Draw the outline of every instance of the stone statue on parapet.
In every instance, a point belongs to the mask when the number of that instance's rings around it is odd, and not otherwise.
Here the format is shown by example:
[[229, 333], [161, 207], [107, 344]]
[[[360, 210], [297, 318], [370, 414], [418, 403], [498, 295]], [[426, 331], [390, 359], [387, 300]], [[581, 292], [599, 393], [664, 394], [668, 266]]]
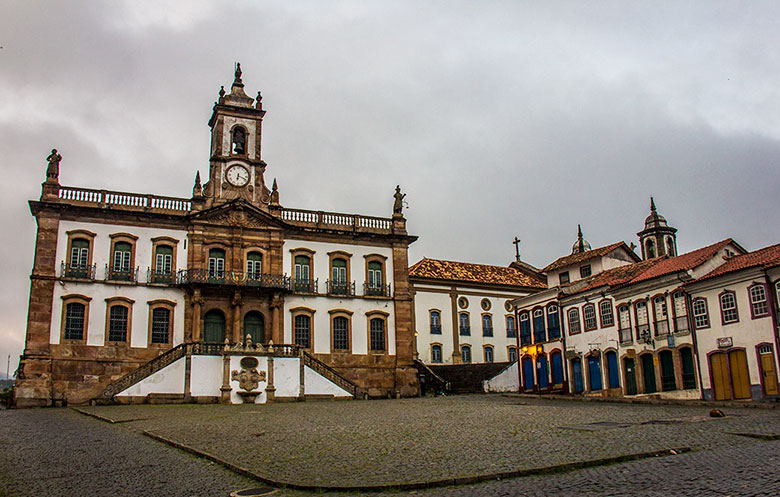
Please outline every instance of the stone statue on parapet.
[[393, 214], [402, 216], [403, 206], [403, 200], [407, 194], [402, 194], [400, 189], [400, 185], [397, 185], [394, 196]]
[[58, 153], [56, 149], [52, 149], [51, 154], [47, 157], [48, 165], [46, 174], [47, 178], [57, 179], [59, 174], [59, 164], [63, 157]]

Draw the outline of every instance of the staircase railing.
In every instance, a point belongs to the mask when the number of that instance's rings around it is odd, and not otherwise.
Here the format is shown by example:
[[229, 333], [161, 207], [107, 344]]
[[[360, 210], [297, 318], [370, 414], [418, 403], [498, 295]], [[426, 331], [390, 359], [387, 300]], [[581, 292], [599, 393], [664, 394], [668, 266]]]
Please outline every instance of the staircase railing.
[[117, 380], [109, 384], [104, 390], [102, 394], [103, 398], [110, 399], [114, 396], [174, 362], [187, 354], [187, 350], [195, 344], [183, 343], [167, 351], [138, 368], [123, 376]]
[[302, 351], [303, 360], [305, 365], [337, 385], [341, 388], [348, 392], [355, 398], [357, 398], [358, 390], [358, 386], [340, 375], [337, 371], [311, 355], [305, 351]]
[[415, 359], [414, 364], [418, 371], [422, 370], [425, 374], [429, 375], [432, 381], [429, 382], [429, 385], [433, 388], [435, 392], [446, 392], [450, 390], [450, 386], [449, 382], [436, 373], [434, 371], [421, 361]]

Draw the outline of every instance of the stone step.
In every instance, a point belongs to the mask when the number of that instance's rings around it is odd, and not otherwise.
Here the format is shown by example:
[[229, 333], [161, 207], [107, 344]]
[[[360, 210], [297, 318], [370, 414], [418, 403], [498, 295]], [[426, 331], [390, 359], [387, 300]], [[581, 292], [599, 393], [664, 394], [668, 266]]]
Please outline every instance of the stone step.
[[146, 396], [147, 403], [152, 404], [180, 404], [185, 403], [185, 398], [184, 394], [175, 394], [155, 393], [151, 393]]

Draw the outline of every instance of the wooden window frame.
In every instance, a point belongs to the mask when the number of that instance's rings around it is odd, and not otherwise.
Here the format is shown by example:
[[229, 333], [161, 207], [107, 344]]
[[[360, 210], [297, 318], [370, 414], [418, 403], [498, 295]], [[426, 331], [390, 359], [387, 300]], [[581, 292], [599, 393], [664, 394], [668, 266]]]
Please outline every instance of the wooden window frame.
[[268, 251], [261, 247], [253, 245], [244, 248], [242, 252], [242, 257], [243, 265], [242, 269], [244, 273], [248, 279], [249, 273], [247, 265], [249, 261], [249, 254], [254, 253], [259, 253], [261, 258], [260, 278], [263, 274], [267, 274], [266, 267], [269, 260]]
[[[615, 318], [614, 307], [611, 299], [603, 299], [598, 303], [599, 319], [599, 323], [601, 328], [607, 328], [615, 326]], [[611, 323], [605, 325], [604, 314], [604, 310], [603, 306], [606, 304], [608, 306]]]
[[[460, 353], [461, 363], [464, 364], [470, 364], [474, 363], [473, 352], [473, 347], [469, 344], [462, 344], [460, 347]], [[469, 361], [467, 362], [463, 360], [463, 351], [468, 348], [469, 354]]]
[[[493, 318], [492, 313], [486, 312], [481, 313], [481, 322], [483, 334], [481, 335], [484, 337], [494, 337], [494, 331]], [[488, 318], [490, 323], [490, 335], [486, 334], [485, 319]]]
[[[177, 274], [177, 252], [179, 240], [171, 237], [162, 236], [160, 237], [156, 237], [151, 239], [152, 244], [151, 263], [150, 267], [151, 269], [150, 279], [153, 280], [146, 283], [157, 283], [153, 281], [157, 272], [157, 251], [159, 247], [164, 246], [172, 247], [171, 264], [171, 275], [172, 279]], [[164, 272], [159, 274], [165, 276]]]
[[[104, 341], [104, 345], [109, 346], [123, 346], [130, 347], [132, 336], [132, 324], [133, 306], [135, 301], [126, 297], [118, 296], [105, 298], [106, 306], [105, 328]], [[110, 309], [115, 306], [125, 307], [127, 310], [126, 336], [124, 341], [113, 341], [109, 340], [110, 319]]]
[[[175, 310], [176, 302], [165, 299], [157, 299], [147, 302], [148, 308], [148, 326], [147, 347], [154, 348], [165, 348], [173, 346], [174, 324]], [[153, 311], [158, 308], [162, 308], [169, 311], [169, 320], [168, 341], [165, 343], [156, 343], [152, 341], [153, 327]]]
[[[363, 296], [373, 298], [389, 298], [389, 295], [385, 295], [386, 288], [388, 287], [389, 283], [387, 279], [387, 257], [383, 255], [374, 253], [375, 254], [370, 254], [364, 255], [365, 277], [365, 292]], [[380, 264], [381, 268], [382, 285], [380, 286], [381, 294], [379, 295], [370, 295], [369, 282], [369, 266], [371, 262], [376, 262]]]
[[328, 277], [327, 279], [330, 283], [328, 290], [332, 294], [333, 276], [333, 262], [337, 259], [343, 259], [346, 263], [346, 273], [345, 278], [346, 292], [343, 294], [336, 294], [336, 296], [345, 297], [352, 296], [352, 286], [351, 263], [352, 254], [341, 250], [327, 252], [329, 259]]
[[295, 289], [296, 285], [296, 264], [295, 260], [297, 256], [305, 256], [309, 258], [309, 278], [308, 283], [310, 292], [296, 292], [299, 293], [315, 293], [316, 288], [314, 287], [315, 277], [315, 257], [316, 251], [303, 247], [299, 247], [294, 249], [290, 249], [289, 251], [291, 255], [291, 271], [293, 288]]
[[[564, 271], [559, 273], [558, 274], [559, 284], [561, 285], [569, 283], [571, 282], [569, 271]], [[565, 274], [565, 282], [563, 277]]]
[[[559, 308], [558, 304], [554, 303], [550, 303], [545, 306], [545, 316], [547, 328], [547, 334], [548, 340], [555, 340], [560, 339], [563, 335], [563, 329], [559, 312]], [[554, 338], [551, 338], [550, 331], [552, 328], [550, 325], [550, 316], [555, 315], [557, 319], [557, 328], [558, 337]], [[552, 307], [555, 309], [551, 311]]]
[[[330, 331], [330, 347], [331, 353], [342, 354], [352, 354], [353, 339], [352, 330], [352, 318], [353, 312], [346, 309], [334, 309], [329, 311]], [[336, 318], [345, 318], [347, 322], [347, 341], [348, 347], [345, 349], [335, 349], [334, 345], [335, 341], [335, 331], [334, 322]]]
[[[731, 290], [723, 290], [718, 296], [718, 298], [721, 316], [721, 322], [723, 326], [740, 322], [739, 321], [739, 317], [737, 297], [735, 292]], [[726, 321], [725, 312], [731, 309], [724, 309], [723, 302], [723, 298], [728, 295], [729, 295], [733, 298], [734, 306], [733, 308], [735, 316], [734, 320]]]
[[[580, 266], [579, 269], [580, 274], [580, 278], [584, 278], [588, 277], [592, 275], [592, 269], [591, 264], [585, 264], [587, 265]], [[587, 274], [584, 273], [587, 272]]]
[[[686, 317], [687, 326], [686, 330], [681, 331], [690, 331], [690, 325], [687, 301], [687, 295], [684, 290], [678, 289], [670, 293], [670, 300], [672, 312], [672, 321], [674, 325], [674, 332], [680, 332], [678, 320], [683, 317]], [[685, 310], [685, 314], [678, 316], [676, 303], [678, 299], [678, 295], [683, 299], [683, 309]]]
[[[442, 312], [438, 309], [434, 308], [428, 310], [429, 318], [428, 322], [429, 324], [429, 335], [442, 335]], [[439, 322], [438, 327], [438, 333], [433, 333], [433, 328], [432, 317], [433, 313], [437, 313]]]
[[[458, 312], [458, 336], [471, 336], [470, 315], [469, 311], [462, 310]], [[461, 316], [465, 315], [466, 317], [468, 334], [462, 333], [463, 329], [461, 322]]]
[[[515, 345], [509, 345], [511, 346], [507, 346], [507, 361], [510, 362], [516, 362], [518, 359], [519, 355], [519, 351], [517, 346]], [[511, 356], [511, 351], [514, 350], [515, 352], [515, 359], [516, 360], [512, 361]]]
[[[86, 344], [89, 326], [89, 310], [91, 298], [81, 294], [69, 294], [61, 297], [62, 301], [60, 336], [60, 344]], [[81, 339], [65, 339], [65, 330], [67, 309], [67, 305], [72, 303], [78, 303], [84, 305], [84, 320]]]
[[[513, 314], [505, 314], [505, 318], [504, 320], [507, 333], [506, 336], [508, 338], [517, 338], [519, 332], [518, 330], [517, 317]], [[512, 329], [514, 334], [510, 334], [510, 333], [509, 319], [512, 319], [513, 325]]]
[[[598, 326], [598, 315], [596, 309], [595, 303], [588, 303], [583, 306], [582, 313], [582, 325], [585, 332], [596, 330]], [[588, 319], [586, 316], [586, 312], [591, 309], [593, 314], [592, 321], [592, 326], [588, 326]]]
[[[68, 268], [71, 268], [71, 254], [73, 241], [80, 239], [85, 239], [88, 243], [88, 252], [86, 268], [90, 272], [93, 265], [94, 244], [94, 240], [97, 234], [88, 230], [79, 229], [75, 230], [71, 230], [66, 232], [68, 238], [67, 245], [67, 249], [65, 255], [65, 262], [66, 273], [62, 276], [66, 277]], [[91, 277], [85, 279], [93, 279], [94, 275]]]
[[[205, 256], [204, 259], [206, 272], [209, 278], [223, 278], [232, 270], [231, 257], [230, 251], [227, 246], [220, 244], [210, 244], [204, 247]], [[210, 252], [213, 250], [220, 250], [224, 252], [223, 267], [221, 277], [218, 273], [218, 269], [216, 266], [214, 275], [212, 275], [210, 265]]]
[[300, 347], [304, 350], [314, 351], [315, 342], [314, 323], [314, 315], [317, 310], [303, 306], [298, 306], [293, 308], [289, 309], [291, 316], [291, 329], [292, 335], [291, 340], [293, 344], [297, 344], [296, 341], [295, 318], [300, 315], [304, 315], [309, 317], [309, 347]]
[[[650, 303], [653, 311], [652, 316], [653, 329], [654, 336], [661, 336], [658, 331], [657, 323], [664, 321], [666, 322], [666, 332], [664, 335], [668, 334], [672, 331], [669, 322], [669, 303], [667, 300], [667, 295], [663, 293], [653, 295], [650, 299]], [[665, 315], [660, 322], [658, 319], [657, 314], [657, 309], [659, 305]]]
[[[109, 235], [110, 241], [110, 249], [108, 261], [108, 272], [106, 279], [112, 281], [112, 282], [127, 283], [135, 282], [135, 271], [136, 267], [135, 263], [136, 255], [136, 248], [138, 237], [129, 233], [123, 232]], [[116, 272], [114, 265], [114, 258], [115, 248], [118, 243], [127, 243], [131, 245], [129, 270], [130, 274], [130, 280], [115, 279]]]
[[[709, 315], [707, 298], [703, 297], [696, 297], [691, 300], [691, 312], [693, 320], [693, 324], [695, 329], [706, 329], [711, 327], [711, 320]], [[696, 314], [696, 306], [697, 302], [701, 302], [703, 305], [704, 314]], [[699, 325], [697, 317], [702, 316], [706, 319], [706, 325]]]
[[[495, 347], [491, 344], [483, 344], [482, 349], [483, 347], [483, 363], [492, 363], [496, 362], [495, 359]], [[489, 348], [492, 356], [491, 361], [487, 361], [487, 352]]]
[[[377, 310], [366, 311], [367, 337], [367, 351], [369, 355], [389, 355], [388, 328], [388, 323], [389, 313]], [[384, 344], [384, 350], [381, 351], [377, 350], [372, 350], [371, 345], [371, 321], [374, 319], [381, 319], [383, 322]]]
[[[431, 363], [434, 364], [442, 364], [443, 362], [444, 355], [443, 354], [443, 344], [439, 342], [434, 342], [430, 344], [430, 351]], [[439, 347], [440, 354], [439, 361], [435, 361], [434, 358], [434, 352], [433, 352], [435, 347]]]
[[[751, 317], [752, 320], [764, 318], [770, 316], [769, 297], [769, 293], [767, 288], [765, 284], [756, 282], [747, 287], [749, 307], [750, 307]], [[764, 295], [764, 302], [765, 312], [760, 314], [756, 314], [755, 309], [756, 302], [754, 301], [753, 296], [752, 290], [759, 287], [763, 289]]]
[[[574, 307], [567, 310], [566, 314], [567, 318], [568, 331], [570, 336], [580, 334], [582, 331], [582, 327], [580, 318], [579, 313], [579, 308]], [[577, 329], [575, 332], [572, 323], [572, 316], [576, 316], [576, 321]]]

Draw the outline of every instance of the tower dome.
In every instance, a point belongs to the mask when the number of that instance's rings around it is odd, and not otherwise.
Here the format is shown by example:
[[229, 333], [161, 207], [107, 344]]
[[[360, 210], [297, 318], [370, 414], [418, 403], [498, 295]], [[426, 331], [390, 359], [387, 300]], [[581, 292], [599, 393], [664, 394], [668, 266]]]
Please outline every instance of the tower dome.
[[664, 256], [673, 257], [677, 255], [676, 240], [676, 235], [677, 229], [669, 226], [666, 219], [662, 215], [658, 214], [653, 197], [651, 197], [650, 214], [645, 220], [644, 229], [638, 233], [643, 260]]
[[581, 225], [578, 224], [578, 234], [577, 241], [573, 244], [572, 249], [572, 254], [581, 253], [591, 250], [592, 248], [588, 241], [585, 240], [581, 229]]

